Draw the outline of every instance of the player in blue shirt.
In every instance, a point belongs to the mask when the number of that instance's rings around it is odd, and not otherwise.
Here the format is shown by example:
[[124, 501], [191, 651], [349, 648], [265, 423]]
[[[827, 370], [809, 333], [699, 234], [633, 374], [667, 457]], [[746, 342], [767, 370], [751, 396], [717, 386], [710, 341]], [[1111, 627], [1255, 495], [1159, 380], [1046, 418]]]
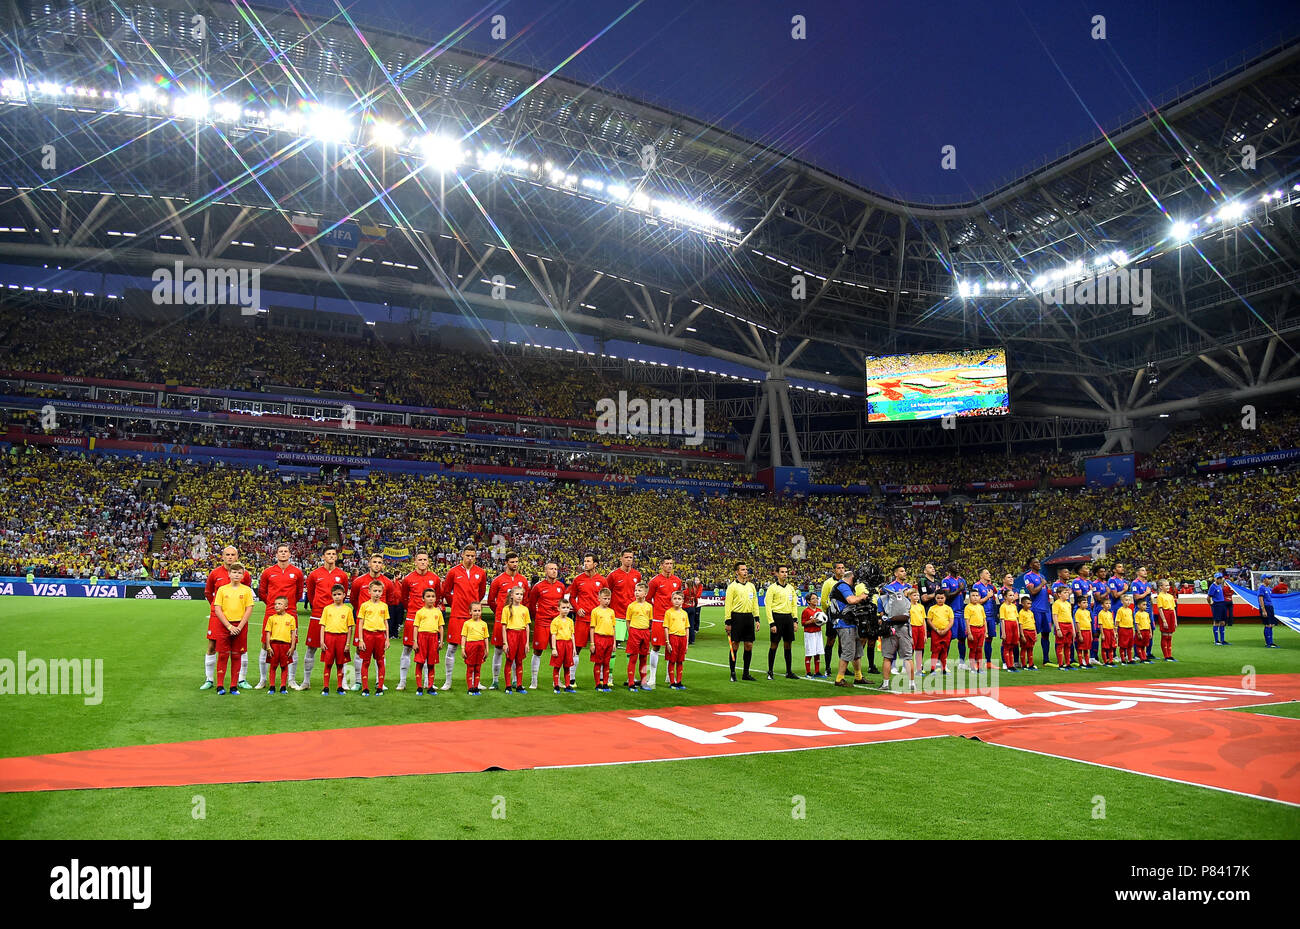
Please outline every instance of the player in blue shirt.
[[959, 655], [958, 670], [967, 670], [966, 659], [968, 631], [964, 615], [966, 583], [958, 573], [958, 565], [950, 564], [947, 569], [947, 573], [940, 583], [940, 589], [945, 592], [947, 604], [952, 608], [954, 615], [954, 623], [951, 636], [957, 645]]
[[1224, 594], [1224, 584], [1222, 572], [1215, 572], [1214, 579], [1207, 589], [1207, 600], [1210, 606], [1215, 645], [1230, 645], [1226, 640], [1227, 605]]
[[1273, 575], [1263, 574], [1260, 579], [1260, 584], [1256, 591], [1259, 599], [1259, 605], [1266, 648], [1279, 648], [1274, 642], [1273, 637], [1274, 628], [1277, 623], [1272, 588], [1270, 584]]
[[991, 661], [994, 650], [992, 640], [998, 628], [998, 604], [996, 588], [992, 584], [991, 572], [987, 569], [981, 569], [978, 575], [979, 579], [971, 591], [973, 598], [977, 599], [985, 609], [986, 621], [985, 656], [986, 668], [991, 666]]
[[1085, 564], [1080, 566], [1078, 576], [1069, 582], [1072, 594], [1073, 610], [1077, 611], [1080, 608], [1091, 609], [1091, 586], [1089, 578], [1090, 568]]
[[1145, 611], [1153, 618], [1156, 614], [1154, 607], [1154, 592], [1153, 587], [1149, 581], [1149, 572], [1147, 566], [1140, 566], [1129, 589], [1134, 598], [1134, 607], [1135, 613], [1140, 610]]
[[1049, 605], [1049, 586], [1047, 580], [1041, 573], [1041, 564], [1038, 558], [1034, 557], [1027, 563], [1027, 570], [1022, 579], [1031, 600], [1031, 610], [1035, 619], [1035, 625], [1040, 637], [1043, 656], [1043, 665], [1047, 664], [1050, 656], [1049, 649], [1049, 640], [1052, 630], [1052, 623]]
[[1130, 593], [1130, 582], [1124, 577], [1125, 569], [1124, 565], [1117, 563], [1114, 567], [1112, 576], [1108, 579], [1107, 584], [1110, 601], [1110, 610], [1113, 614], [1117, 614], [1119, 609], [1122, 605], [1122, 599], [1125, 594]]
[[1098, 662], [1101, 634], [1098, 618], [1099, 614], [1107, 604], [1108, 594], [1108, 589], [1106, 581], [1102, 576], [1102, 570], [1098, 567], [1096, 577], [1091, 581], [1092, 603], [1091, 612], [1094, 635], [1092, 653], [1094, 662]]

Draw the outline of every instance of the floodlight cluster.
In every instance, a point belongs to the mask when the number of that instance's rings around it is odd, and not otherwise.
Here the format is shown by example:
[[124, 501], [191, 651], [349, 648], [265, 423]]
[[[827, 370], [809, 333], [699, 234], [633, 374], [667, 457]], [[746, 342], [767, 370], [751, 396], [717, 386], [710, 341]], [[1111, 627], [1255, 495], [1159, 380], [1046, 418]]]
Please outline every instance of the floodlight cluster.
[[340, 146], [343, 155], [354, 155], [368, 149], [388, 150], [421, 161], [427, 168], [444, 174], [464, 170], [507, 174], [567, 192], [581, 191], [584, 197], [643, 215], [647, 222], [664, 221], [723, 237], [741, 236], [741, 230], [699, 205], [636, 188], [635, 184], [616, 179], [580, 175], [556, 163], [519, 157], [498, 149], [467, 144], [463, 138], [441, 132], [412, 131], [409, 125], [367, 115], [359, 125], [355, 113], [306, 99], [294, 107], [244, 105], [208, 93], [145, 84], [128, 91], [9, 77], [0, 79], [0, 102], [18, 106], [35, 101], [71, 106], [88, 105], [100, 111], [138, 117], [151, 116], [221, 126], [288, 133], [307, 140]]
[[[1229, 199], [1203, 216], [1195, 219], [1176, 219], [1171, 222], [1162, 244], [1179, 247], [1200, 236], [1251, 223], [1257, 210], [1267, 210], [1300, 204], [1300, 183], [1292, 185], [1290, 194], [1280, 188], [1261, 194], [1256, 201], [1252, 196]], [[1028, 283], [1027, 293], [1039, 293], [1063, 283], [1079, 281], [1086, 277], [1126, 266], [1131, 260], [1126, 250], [1117, 249], [1108, 252], [1094, 254], [1089, 262], [1078, 259], [1064, 266], [1036, 274]], [[1019, 281], [979, 280], [966, 280], [959, 277], [956, 283], [956, 295], [964, 300], [988, 294], [1021, 291]]]

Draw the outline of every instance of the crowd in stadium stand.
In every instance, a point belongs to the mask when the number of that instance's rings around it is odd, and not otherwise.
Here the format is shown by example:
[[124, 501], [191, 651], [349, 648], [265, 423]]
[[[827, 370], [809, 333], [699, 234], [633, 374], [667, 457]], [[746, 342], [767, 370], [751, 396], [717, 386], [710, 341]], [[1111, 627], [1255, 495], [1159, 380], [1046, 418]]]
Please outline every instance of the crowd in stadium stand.
[[731, 481], [749, 480], [749, 468], [742, 462], [685, 460], [675, 456], [639, 457], [624, 455], [610, 457], [589, 453], [398, 439], [360, 434], [320, 433], [264, 427], [214, 425], [60, 413], [54, 429], [42, 429], [40, 411], [9, 410], [4, 414], [3, 423], [31, 434], [89, 437], [222, 448], [235, 448], [441, 462], [449, 468], [468, 465], [486, 465], [537, 469], [578, 470], [629, 475], [648, 475]]
[[1081, 473], [1083, 469], [1073, 454], [1036, 451], [1007, 455], [1004, 451], [986, 452], [971, 450], [956, 452], [946, 450], [935, 454], [889, 454], [871, 453], [863, 458], [838, 461], [824, 466], [812, 480], [821, 483], [847, 485], [852, 483], [921, 485], [926, 484], [958, 484], [973, 481], [1040, 480], [1044, 477], [1061, 477]]
[[1259, 412], [1254, 418], [1254, 428], [1246, 428], [1247, 418], [1238, 411], [1227, 417], [1216, 417], [1181, 426], [1169, 434], [1143, 462], [1144, 466], [1170, 469], [1175, 473], [1192, 473], [1197, 462], [1214, 457], [1253, 455], [1276, 450], [1300, 447], [1300, 416], [1293, 411]]
[[138, 575], [157, 521], [167, 513], [167, 505], [158, 501], [155, 490], [140, 486], [145, 479], [161, 479], [167, 471], [166, 467], [125, 458], [86, 458], [63, 454], [36, 453], [19, 456], [4, 456], [0, 471], [0, 574], [21, 575], [31, 571], [44, 576], [125, 577]]
[[[0, 369], [17, 370], [258, 391], [281, 385], [299, 390], [317, 390], [360, 395], [378, 402], [485, 412], [506, 412], [558, 418], [593, 419], [596, 402], [626, 389], [631, 397], [667, 397], [666, 393], [646, 384], [628, 381], [598, 371], [577, 354], [554, 358], [444, 350], [428, 345], [380, 343], [368, 333], [359, 339], [269, 329], [224, 327], [207, 323], [197, 317], [164, 325], [134, 317], [50, 309], [42, 313], [42, 326], [30, 327], [30, 310], [11, 307], [0, 310]], [[732, 431], [717, 407], [706, 404], [706, 427], [713, 432]]]

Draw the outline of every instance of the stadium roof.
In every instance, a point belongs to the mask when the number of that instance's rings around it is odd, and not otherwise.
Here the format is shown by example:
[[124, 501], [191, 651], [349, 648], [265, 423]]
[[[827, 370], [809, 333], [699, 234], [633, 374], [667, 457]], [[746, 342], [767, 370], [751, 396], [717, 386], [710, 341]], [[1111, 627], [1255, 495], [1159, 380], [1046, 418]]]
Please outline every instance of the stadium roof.
[[[0, 126], [13, 141], [1, 173], [13, 190], [0, 211], [0, 259], [143, 271], [180, 255], [195, 265], [264, 267], [270, 286], [449, 310], [471, 319], [505, 319], [693, 352], [842, 388], [862, 389], [862, 355], [964, 347], [1007, 347], [1018, 413], [1099, 416], [1220, 388], [1268, 387], [1295, 366], [1300, 270], [1293, 204], [1300, 201], [1295, 164], [1300, 114], [1300, 41], [1285, 42], [976, 201], [939, 206], [884, 197], [759, 143], [620, 94], [337, 17], [327, 22], [265, 7], [162, 3], [33, 4], [5, 26], [6, 52], [0, 59]], [[1041, 299], [1045, 286], [1115, 267], [1151, 271], [1152, 312], [1136, 315], [1131, 305], [1061, 306]], [[346, 247], [294, 231], [293, 216], [314, 216], [322, 232], [348, 218], [381, 229], [383, 238]], [[42, 169], [41, 146], [53, 143], [61, 161]], [[1166, 374], [1147, 390], [1153, 363]]]

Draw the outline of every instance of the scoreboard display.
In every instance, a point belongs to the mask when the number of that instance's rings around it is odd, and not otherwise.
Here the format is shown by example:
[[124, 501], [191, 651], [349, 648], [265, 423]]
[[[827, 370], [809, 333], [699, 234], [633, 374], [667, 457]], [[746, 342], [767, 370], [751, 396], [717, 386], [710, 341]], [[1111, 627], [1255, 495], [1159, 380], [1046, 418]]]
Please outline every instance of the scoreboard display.
[[996, 416], [1010, 413], [1005, 352], [1001, 350], [979, 350], [866, 357], [867, 419], [869, 423], [899, 422], [953, 416]]

